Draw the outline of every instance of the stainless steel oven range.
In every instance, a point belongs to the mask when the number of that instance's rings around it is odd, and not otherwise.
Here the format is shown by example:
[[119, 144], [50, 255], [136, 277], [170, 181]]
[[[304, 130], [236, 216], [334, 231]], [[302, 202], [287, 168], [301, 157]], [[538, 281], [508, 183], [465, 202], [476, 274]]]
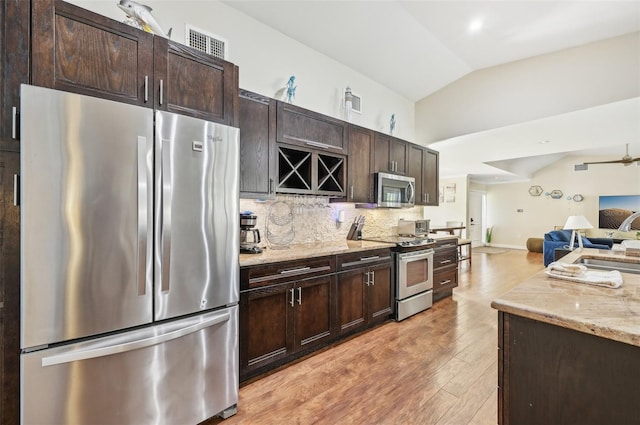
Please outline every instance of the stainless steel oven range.
[[396, 321], [401, 321], [432, 306], [433, 299], [432, 295], [433, 285], [433, 261], [435, 240], [425, 237], [391, 237], [378, 238], [374, 240], [396, 244], [393, 253], [395, 268], [395, 300], [394, 317]]

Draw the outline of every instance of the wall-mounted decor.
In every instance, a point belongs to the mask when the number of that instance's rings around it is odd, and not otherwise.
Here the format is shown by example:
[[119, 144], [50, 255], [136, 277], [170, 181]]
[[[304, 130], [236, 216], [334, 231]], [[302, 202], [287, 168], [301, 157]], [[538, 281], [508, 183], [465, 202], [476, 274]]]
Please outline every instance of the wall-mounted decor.
[[581, 194], [575, 194], [572, 198], [574, 202], [582, 202], [584, 198]]
[[552, 190], [551, 192], [547, 192], [546, 195], [550, 196], [553, 199], [561, 199], [563, 196], [563, 192], [560, 190]]
[[540, 196], [543, 192], [543, 191], [542, 187], [538, 185], [533, 185], [535, 186], [531, 186], [528, 191], [531, 196]]
[[445, 185], [444, 192], [444, 198], [445, 202], [451, 203], [455, 202], [456, 187], [456, 183], [453, 183]]
[[[618, 229], [624, 220], [636, 211], [640, 211], [640, 195], [624, 195], [620, 196], [599, 196], [599, 228], [610, 229]], [[640, 230], [640, 220], [636, 219], [631, 226], [631, 230]]]

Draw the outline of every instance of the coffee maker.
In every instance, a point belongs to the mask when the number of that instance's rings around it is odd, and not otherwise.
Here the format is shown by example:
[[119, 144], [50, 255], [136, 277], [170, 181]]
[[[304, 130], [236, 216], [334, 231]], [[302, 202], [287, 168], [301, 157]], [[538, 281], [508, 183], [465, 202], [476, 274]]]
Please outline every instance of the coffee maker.
[[257, 223], [257, 216], [249, 212], [240, 214], [240, 253], [258, 254], [262, 252], [262, 250], [258, 245], [261, 241], [259, 229], [254, 228]]

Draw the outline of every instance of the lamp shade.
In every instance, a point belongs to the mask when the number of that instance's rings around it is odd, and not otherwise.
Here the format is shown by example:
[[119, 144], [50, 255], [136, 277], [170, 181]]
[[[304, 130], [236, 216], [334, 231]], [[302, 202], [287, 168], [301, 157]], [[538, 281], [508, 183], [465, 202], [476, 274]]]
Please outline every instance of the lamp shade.
[[584, 216], [569, 216], [564, 226], [564, 229], [574, 230], [575, 229], [589, 229], [594, 228]]

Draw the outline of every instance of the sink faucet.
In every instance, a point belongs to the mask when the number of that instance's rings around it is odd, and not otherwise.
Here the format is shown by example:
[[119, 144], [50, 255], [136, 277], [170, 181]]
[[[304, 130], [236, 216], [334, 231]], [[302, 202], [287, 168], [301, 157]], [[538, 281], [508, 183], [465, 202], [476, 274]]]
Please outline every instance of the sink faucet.
[[639, 217], [640, 217], [640, 211], [637, 211], [624, 220], [618, 229], [618, 231], [625, 232], [627, 232], [631, 230], [631, 225], [634, 220]]

